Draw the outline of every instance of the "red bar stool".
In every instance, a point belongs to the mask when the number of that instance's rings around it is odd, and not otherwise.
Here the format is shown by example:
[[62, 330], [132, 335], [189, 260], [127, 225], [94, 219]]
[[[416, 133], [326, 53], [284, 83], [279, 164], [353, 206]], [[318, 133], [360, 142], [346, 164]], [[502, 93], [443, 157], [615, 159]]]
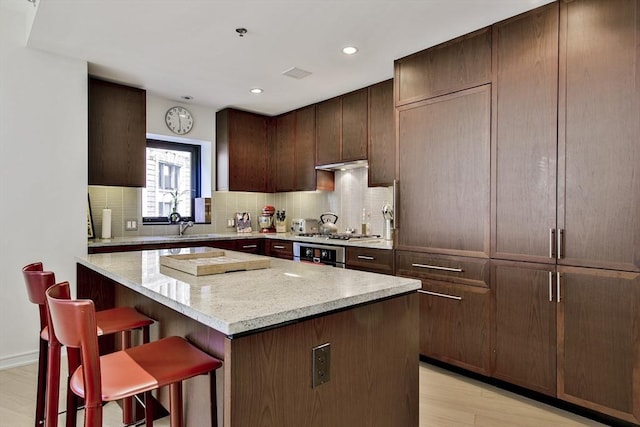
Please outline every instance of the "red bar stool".
[[[49, 337], [48, 316], [45, 291], [55, 284], [55, 276], [53, 272], [44, 271], [41, 261], [27, 265], [22, 269], [28, 296], [30, 301], [39, 306], [40, 320], [40, 332], [36, 408], [35, 427], [41, 426], [48, 417], [48, 425], [57, 426], [58, 409], [60, 365], [60, 347], [51, 352], [49, 348], [51, 344]], [[130, 347], [131, 330], [142, 329], [143, 333], [143, 342], [149, 342], [149, 327], [154, 321], [130, 307], [121, 307], [97, 312], [96, 317], [97, 325], [100, 335], [107, 335], [115, 333], [121, 333], [121, 340], [123, 348]], [[67, 389], [67, 427], [76, 426], [76, 409], [78, 405], [78, 398]], [[68, 381], [72, 373], [80, 364], [78, 351], [68, 351], [69, 372]], [[127, 424], [132, 422], [132, 415], [131, 400], [123, 403], [123, 421]], [[45, 405], [47, 394], [52, 405]]]
[[[101, 356], [99, 354], [95, 307], [92, 300], [71, 300], [68, 281], [50, 287], [46, 292], [50, 319], [50, 341], [58, 341], [69, 348], [80, 348], [82, 364], [72, 375], [70, 385], [72, 391], [85, 399], [85, 427], [102, 427], [102, 403], [126, 398], [143, 392], [147, 398], [151, 391], [167, 385], [170, 387], [170, 421], [172, 427], [181, 427], [183, 423], [182, 400], [182, 381], [201, 374], [209, 374], [211, 383], [211, 425], [217, 425], [215, 386], [215, 370], [222, 366], [221, 361], [203, 352], [182, 338], [174, 336]], [[151, 405], [146, 404], [146, 426], [152, 426]]]

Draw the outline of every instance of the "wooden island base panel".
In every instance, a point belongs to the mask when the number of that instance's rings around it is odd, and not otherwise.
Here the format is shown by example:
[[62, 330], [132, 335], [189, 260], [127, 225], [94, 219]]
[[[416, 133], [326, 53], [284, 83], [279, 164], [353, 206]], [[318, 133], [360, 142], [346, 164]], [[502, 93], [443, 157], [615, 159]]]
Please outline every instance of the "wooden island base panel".
[[[134, 289], [127, 283], [123, 284], [78, 263], [78, 298], [90, 297], [98, 300], [97, 305], [124, 305], [133, 306], [158, 321], [156, 330], [152, 330], [152, 338], [173, 335], [185, 336], [188, 340], [209, 353], [224, 360], [224, 367], [217, 372], [218, 425], [228, 427], [265, 426], [284, 427], [315, 426], [418, 427], [418, 297], [415, 291], [407, 292], [258, 329], [232, 334], [221, 332], [188, 315], [179, 312]], [[210, 395], [208, 377], [190, 379], [184, 383], [185, 414], [188, 426], [209, 426], [208, 401]], [[328, 343], [330, 347], [328, 381], [312, 387], [312, 349]], [[168, 390], [161, 390], [157, 399], [168, 408]], [[280, 260], [286, 267], [301, 264]], [[372, 273], [350, 272], [377, 277]]]

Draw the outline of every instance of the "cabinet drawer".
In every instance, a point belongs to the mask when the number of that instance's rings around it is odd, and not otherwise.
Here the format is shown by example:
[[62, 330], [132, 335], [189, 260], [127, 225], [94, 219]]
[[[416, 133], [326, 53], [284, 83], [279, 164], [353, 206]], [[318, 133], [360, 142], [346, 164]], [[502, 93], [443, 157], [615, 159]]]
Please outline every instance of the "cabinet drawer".
[[422, 289], [418, 291], [420, 296], [420, 353], [427, 356], [485, 375], [489, 375], [490, 368], [491, 316], [491, 293], [490, 289], [437, 281], [423, 280]]
[[413, 252], [405, 251], [396, 251], [396, 274], [400, 276], [405, 276], [449, 282], [482, 287], [489, 287], [489, 261], [485, 259], [479, 259]]
[[346, 268], [385, 274], [393, 274], [393, 250], [378, 249], [354, 247], [346, 247]]
[[266, 255], [279, 258], [291, 260], [293, 259], [293, 242], [284, 240], [267, 240], [266, 243], [267, 246]]
[[258, 254], [262, 252], [262, 243], [263, 243], [262, 239], [241, 239], [236, 241], [236, 246], [235, 250], [242, 252]]

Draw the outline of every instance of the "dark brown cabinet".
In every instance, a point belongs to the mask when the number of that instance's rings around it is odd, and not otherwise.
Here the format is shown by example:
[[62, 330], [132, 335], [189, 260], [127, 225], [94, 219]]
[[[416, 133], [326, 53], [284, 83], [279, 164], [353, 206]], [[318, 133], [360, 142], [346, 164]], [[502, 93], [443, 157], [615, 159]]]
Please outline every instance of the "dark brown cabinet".
[[269, 163], [271, 148], [269, 134], [270, 117], [229, 108], [216, 112], [216, 153], [217, 189], [231, 191], [266, 192], [270, 191]]
[[564, 231], [560, 241], [558, 264], [631, 271], [640, 271], [640, 159], [640, 50], [637, 43], [640, 38], [640, 2], [624, 0], [605, 1], [581, 0], [560, 3], [560, 92], [558, 153], [561, 160], [558, 167], [558, 229]]
[[89, 77], [88, 88], [88, 185], [96, 185], [146, 187], [146, 91]]
[[395, 102], [397, 106], [485, 84], [491, 82], [491, 28], [486, 28], [395, 61]]
[[265, 255], [289, 260], [293, 260], [293, 242], [288, 240], [274, 239], [265, 239]]
[[557, 296], [554, 267], [542, 264], [502, 261], [492, 261], [491, 272], [491, 285], [495, 303], [494, 341], [492, 345], [493, 369], [493, 377], [551, 396], [556, 397], [556, 353], [557, 331], [556, 326]]
[[560, 266], [558, 270], [558, 398], [638, 424], [640, 420], [640, 391], [638, 387], [638, 374], [640, 367], [640, 274], [636, 272], [623, 272], [607, 270], [566, 267]]
[[368, 108], [368, 90], [366, 88], [318, 103], [316, 113], [316, 165], [324, 165], [346, 161], [363, 160], [367, 158]]
[[485, 375], [490, 375], [491, 359], [491, 330], [492, 326], [491, 293], [489, 286], [489, 260], [459, 257], [403, 251], [396, 251], [395, 269], [397, 275], [422, 279], [422, 288], [420, 292], [420, 354]]
[[351, 269], [392, 275], [394, 271], [394, 255], [393, 250], [378, 249], [372, 248], [355, 247], [347, 246], [346, 249], [346, 268]]
[[490, 368], [490, 310], [491, 302], [489, 289], [450, 283], [424, 280], [420, 294], [420, 353], [426, 356], [489, 376]]
[[275, 177], [275, 192], [297, 191], [334, 190], [334, 181], [333, 172], [327, 171], [316, 171], [315, 166], [315, 138], [316, 108], [314, 104], [279, 116], [275, 119], [276, 129]]
[[494, 180], [491, 251], [492, 258], [551, 263], [556, 263], [550, 253], [553, 243], [552, 230], [556, 228], [557, 153], [558, 71], [558, 2], [547, 6], [498, 24], [494, 28], [494, 61], [497, 65], [495, 81], [493, 85], [495, 99], [493, 162], [495, 171]]
[[369, 119], [368, 172], [368, 187], [392, 185], [396, 177], [395, 113], [393, 95], [393, 79], [369, 86]]
[[398, 143], [399, 163], [399, 205], [396, 209], [397, 227], [397, 248], [455, 255], [489, 257], [490, 189], [490, 144], [491, 84], [403, 106], [398, 109], [399, 139]]

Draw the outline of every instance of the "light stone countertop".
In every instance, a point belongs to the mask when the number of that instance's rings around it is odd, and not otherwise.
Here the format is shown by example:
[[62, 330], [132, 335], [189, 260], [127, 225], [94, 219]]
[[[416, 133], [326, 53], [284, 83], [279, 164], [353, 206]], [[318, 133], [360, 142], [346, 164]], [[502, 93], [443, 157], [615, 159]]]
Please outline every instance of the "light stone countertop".
[[182, 236], [174, 235], [152, 236], [119, 237], [108, 239], [90, 239], [88, 242], [88, 247], [101, 247], [146, 244], [154, 244], [178, 242], [193, 241], [207, 241], [257, 238], [276, 239], [305, 242], [313, 242], [317, 243], [341, 246], [348, 246], [381, 249], [389, 250], [393, 249], [392, 241], [387, 241], [383, 239], [356, 239], [348, 240], [330, 239], [326, 237], [303, 237], [290, 233], [222, 233], [200, 234], [188, 234], [188, 232]]
[[199, 322], [230, 336], [280, 324], [348, 307], [414, 291], [422, 287], [419, 280], [319, 265], [312, 265], [269, 257], [271, 268], [201, 276], [195, 276], [160, 265], [159, 256], [180, 253], [206, 252], [211, 248], [193, 248], [155, 250], [94, 254], [75, 258], [77, 262], [161, 304], [171, 308]]

